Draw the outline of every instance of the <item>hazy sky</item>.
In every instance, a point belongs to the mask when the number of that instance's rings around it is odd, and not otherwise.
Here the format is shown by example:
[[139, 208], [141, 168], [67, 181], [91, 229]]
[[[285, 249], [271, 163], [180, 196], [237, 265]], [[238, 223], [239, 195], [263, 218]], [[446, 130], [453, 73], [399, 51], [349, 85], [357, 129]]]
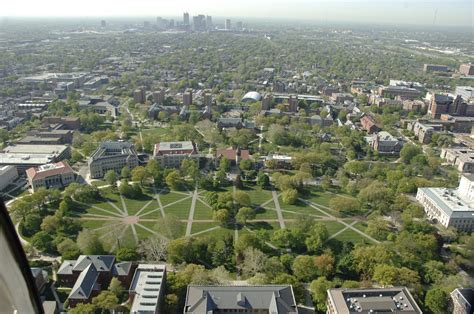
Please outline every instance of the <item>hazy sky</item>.
[[53, 0], [3, 0], [0, 6], [0, 16], [131, 16], [179, 16], [184, 11], [188, 11], [191, 16], [199, 13], [223, 17], [251, 17], [301, 19], [323, 22], [328, 21], [341, 21], [387, 23], [420, 24], [427, 25], [455, 25], [472, 26], [474, 19], [474, 0], [468, 0], [232, 0], [95, 0], [81, 0], [75, 1]]

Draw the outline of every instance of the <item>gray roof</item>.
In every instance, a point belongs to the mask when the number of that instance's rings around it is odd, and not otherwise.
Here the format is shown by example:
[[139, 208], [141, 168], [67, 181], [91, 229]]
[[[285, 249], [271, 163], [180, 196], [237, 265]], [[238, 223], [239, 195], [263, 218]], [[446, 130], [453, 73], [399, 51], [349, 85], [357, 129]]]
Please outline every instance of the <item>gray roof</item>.
[[77, 260], [73, 268], [73, 271], [82, 271], [88, 267], [89, 265], [93, 264], [98, 272], [108, 272], [111, 270], [115, 260], [115, 256], [111, 255], [81, 255]]
[[93, 264], [89, 264], [80, 274], [71, 291], [68, 298], [71, 299], [81, 299], [85, 300], [89, 299], [91, 293], [96, 287], [97, 279], [99, 274]]
[[252, 286], [208, 286], [188, 285], [187, 294], [184, 313], [195, 314], [212, 312], [218, 310], [234, 310], [267, 309], [269, 313], [282, 314], [298, 313], [292, 287], [289, 285], [274, 285]]
[[262, 95], [260, 93], [253, 91], [246, 93], [242, 99], [242, 101], [260, 101], [262, 99]]
[[59, 275], [70, 275], [73, 273], [73, 269], [74, 265], [76, 262], [75, 260], [64, 260], [59, 269], [57, 273]]
[[132, 262], [119, 262], [121, 263], [116, 263], [113, 267], [113, 276], [125, 276], [129, 275], [133, 264]]

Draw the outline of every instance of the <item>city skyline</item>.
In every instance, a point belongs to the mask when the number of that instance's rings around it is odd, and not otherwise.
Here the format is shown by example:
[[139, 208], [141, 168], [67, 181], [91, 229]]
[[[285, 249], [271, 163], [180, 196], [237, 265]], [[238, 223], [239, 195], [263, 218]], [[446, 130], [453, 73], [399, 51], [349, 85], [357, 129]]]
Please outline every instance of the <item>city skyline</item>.
[[[472, 21], [474, 14], [474, 7], [470, 1], [462, 0], [453, 0], [448, 3], [436, 0], [389, 1], [385, 0], [378, 1], [370, 0], [323, 0], [319, 1], [299, 0], [289, 5], [287, 1], [279, 0], [274, 1], [262, 0], [257, 2], [246, 0], [235, 2], [221, 3], [214, 0], [199, 1], [199, 3], [187, 0], [176, 1], [165, 5], [158, 3], [151, 3], [144, 0], [137, 0], [132, 5], [122, 5], [106, 0], [99, 3], [88, 0], [83, 1], [82, 5], [71, 10], [66, 6], [61, 5], [58, 0], [47, 0], [40, 3], [28, 0], [26, 7], [24, 2], [20, 3], [12, 2], [3, 5], [2, 16], [13, 17], [83, 17], [87, 16], [102, 17], [116, 17], [169, 16], [178, 17], [184, 12], [189, 12], [191, 16], [202, 14], [225, 18], [257, 18], [299, 20], [314, 22], [344, 22], [396, 24], [442, 26], [473, 26]], [[95, 7], [92, 12], [89, 7]]]

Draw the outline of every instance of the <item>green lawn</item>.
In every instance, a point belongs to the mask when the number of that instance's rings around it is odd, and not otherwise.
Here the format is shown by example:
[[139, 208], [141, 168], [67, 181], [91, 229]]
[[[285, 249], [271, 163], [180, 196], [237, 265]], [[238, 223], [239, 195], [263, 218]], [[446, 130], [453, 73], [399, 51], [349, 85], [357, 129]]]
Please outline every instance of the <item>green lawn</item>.
[[[279, 197], [280, 207], [280, 208], [285, 210], [290, 211], [301, 214], [308, 214], [320, 217], [325, 215], [320, 211], [308, 205], [303, 202], [298, 200], [296, 204], [292, 204], [292, 205], [283, 203], [281, 196]], [[283, 215], [287, 214], [289, 213], [283, 213]]]
[[191, 234], [193, 234], [218, 226], [218, 223], [216, 223], [212, 222], [212, 223], [205, 222], [199, 223], [201, 222], [193, 222]]
[[269, 208], [265, 208], [259, 207], [256, 212], [256, 220], [261, 219], [278, 219], [278, 217], [276, 211], [276, 210]]
[[[254, 206], [258, 206], [272, 199], [272, 195], [271, 191], [267, 190], [264, 190], [257, 186], [246, 186], [246, 189], [242, 190], [247, 193], [248, 193], [251, 199]], [[273, 202], [268, 203], [273, 205]]]
[[182, 200], [186, 198], [190, 198], [191, 197], [190, 195], [188, 196], [185, 195], [172, 192], [162, 192], [164, 193], [160, 193], [159, 197], [163, 206], [165, 206], [171, 203]]
[[213, 219], [213, 210], [204, 204], [199, 200], [196, 201], [196, 206], [193, 219], [198, 220], [204, 220]]
[[373, 242], [359, 234], [358, 233], [351, 229], [347, 229], [337, 236], [336, 237], [337, 240], [344, 242], [362, 243], [369, 244], [373, 244]]
[[164, 208], [165, 214], [171, 214], [175, 216], [179, 219], [188, 219], [190, 209], [192, 200], [190, 198], [187, 199], [179, 202]]
[[129, 199], [124, 197], [124, 201], [127, 208], [127, 211], [129, 215], [134, 215], [138, 212], [145, 206], [147, 206], [146, 209], [149, 208], [158, 207], [158, 204], [156, 200], [155, 200], [151, 197], [147, 195], [146, 195], [140, 199]]

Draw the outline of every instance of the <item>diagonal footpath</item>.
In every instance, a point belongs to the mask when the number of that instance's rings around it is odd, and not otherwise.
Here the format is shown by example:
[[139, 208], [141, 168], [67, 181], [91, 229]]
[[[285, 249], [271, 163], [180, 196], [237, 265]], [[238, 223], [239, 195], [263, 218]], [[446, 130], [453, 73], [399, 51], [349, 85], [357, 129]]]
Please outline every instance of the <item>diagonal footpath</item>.
[[[381, 242], [377, 240], [363, 232], [349, 224], [325, 211], [320, 208], [317, 207], [320, 206], [312, 202], [299, 198], [299, 200], [312, 207], [324, 213], [328, 216], [335, 219], [336, 220], [340, 223], [346, 226], [347, 228], [352, 230], [365, 237], [374, 242], [378, 244]], [[324, 206], [320, 205], [322, 206], [320, 207], [326, 207]]]
[[189, 213], [186, 231], [186, 236], [190, 236], [191, 234], [193, 220], [196, 204], [197, 199], [198, 195], [197, 192], [197, 186], [192, 196], [192, 200], [191, 207]]
[[272, 195], [276, 210], [280, 227], [281, 229], [285, 229], [285, 222], [283, 218], [282, 211], [278, 198], [278, 196], [275, 190], [272, 190]]
[[[335, 233], [328, 238], [328, 240], [332, 239], [336, 237], [343, 232], [349, 229], [349, 227], [344, 227], [344, 228]], [[351, 226], [354, 226], [358, 221], [357, 220], [353, 222], [349, 225]]]

